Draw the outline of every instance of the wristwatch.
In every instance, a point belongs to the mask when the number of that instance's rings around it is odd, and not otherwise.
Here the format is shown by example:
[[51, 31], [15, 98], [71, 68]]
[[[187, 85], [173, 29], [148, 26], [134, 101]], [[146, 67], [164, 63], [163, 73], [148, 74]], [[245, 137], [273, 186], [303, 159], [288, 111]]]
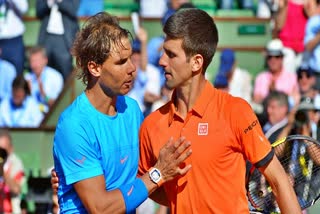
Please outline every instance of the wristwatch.
[[152, 182], [153, 181], [159, 188], [164, 182], [164, 181], [161, 174], [160, 170], [154, 167], [153, 167], [149, 169], [149, 176]]

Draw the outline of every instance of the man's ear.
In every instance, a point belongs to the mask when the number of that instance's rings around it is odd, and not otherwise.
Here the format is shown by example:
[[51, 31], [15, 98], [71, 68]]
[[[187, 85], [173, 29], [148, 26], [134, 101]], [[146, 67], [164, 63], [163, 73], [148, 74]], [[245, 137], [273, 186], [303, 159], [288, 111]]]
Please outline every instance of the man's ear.
[[203, 64], [204, 60], [202, 55], [198, 54], [197, 54], [193, 56], [191, 60], [192, 60], [191, 65], [192, 72], [196, 72], [200, 70], [202, 71]]
[[90, 73], [95, 77], [99, 77], [101, 73], [101, 65], [100, 65], [93, 61], [89, 61], [87, 67]]

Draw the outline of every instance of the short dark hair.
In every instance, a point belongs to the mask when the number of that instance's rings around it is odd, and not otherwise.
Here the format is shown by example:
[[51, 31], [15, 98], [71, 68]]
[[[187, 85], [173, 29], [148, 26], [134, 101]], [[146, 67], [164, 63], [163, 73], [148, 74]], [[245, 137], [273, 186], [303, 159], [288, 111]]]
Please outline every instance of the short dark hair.
[[129, 31], [121, 27], [120, 26], [117, 17], [111, 15], [105, 12], [100, 12], [93, 16], [88, 19], [84, 24], [82, 30], [77, 33], [72, 49], [72, 53], [76, 60], [76, 64], [78, 69], [83, 70], [79, 73], [78, 77], [82, 79], [83, 83], [87, 85], [90, 80], [91, 76], [88, 70], [87, 66], [90, 61], [94, 62], [101, 65], [110, 55], [113, 46], [124, 47], [120, 39], [132, 37]]
[[37, 53], [41, 52], [43, 55], [43, 56], [47, 57], [46, 49], [42, 46], [40, 45], [37, 45], [30, 47], [27, 52], [28, 56], [29, 57], [34, 54]]
[[271, 100], [275, 100], [279, 102], [278, 103], [282, 106], [286, 106], [288, 109], [289, 111], [289, 100], [288, 95], [283, 92], [275, 90], [276, 91], [271, 91], [269, 95], [267, 96], [266, 101], [267, 106]]
[[21, 88], [25, 91], [26, 95], [30, 95], [31, 93], [28, 82], [27, 82], [22, 74], [21, 74], [17, 76], [16, 77], [13, 81], [12, 84], [12, 89], [16, 89]]
[[166, 35], [169, 39], [183, 39], [182, 47], [186, 55], [188, 60], [196, 54], [200, 54], [204, 57], [203, 71], [204, 73], [208, 66], [210, 64], [215, 53], [218, 41], [218, 31], [213, 18], [208, 15], [205, 11], [195, 8], [190, 8], [186, 9], [182, 9], [173, 14], [167, 21], [165, 25], [163, 30]]
[[0, 128], [0, 137], [7, 137], [9, 140], [11, 144], [12, 139], [11, 136], [11, 135], [8, 129], [6, 128]]

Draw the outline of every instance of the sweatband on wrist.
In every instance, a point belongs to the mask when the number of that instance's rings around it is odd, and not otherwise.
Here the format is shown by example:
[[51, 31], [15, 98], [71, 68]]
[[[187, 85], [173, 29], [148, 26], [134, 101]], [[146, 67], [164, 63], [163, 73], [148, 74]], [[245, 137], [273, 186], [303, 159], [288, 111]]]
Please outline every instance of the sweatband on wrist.
[[125, 203], [126, 209], [126, 213], [129, 213], [133, 211], [143, 202], [148, 198], [148, 191], [144, 183], [140, 178], [136, 178], [132, 183], [123, 185], [120, 187], [119, 188], [123, 196]]

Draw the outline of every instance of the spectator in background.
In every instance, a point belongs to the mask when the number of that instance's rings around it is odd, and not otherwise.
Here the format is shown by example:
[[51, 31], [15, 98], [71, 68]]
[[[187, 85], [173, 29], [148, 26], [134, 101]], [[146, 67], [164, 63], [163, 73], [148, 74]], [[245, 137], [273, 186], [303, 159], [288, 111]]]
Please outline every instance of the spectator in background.
[[12, 83], [14, 79], [16, 76], [16, 70], [13, 64], [1, 58], [1, 48], [0, 51], [0, 92], [0, 103], [2, 99], [6, 97], [11, 96], [12, 90]]
[[213, 83], [213, 84], [215, 87], [215, 88], [225, 91], [229, 93], [229, 84], [228, 79], [226, 75], [218, 72]]
[[167, 0], [139, 0], [140, 11], [139, 12], [141, 16], [142, 17], [146, 17], [159, 18], [163, 16], [167, 10], [168, 9], [168, 5]]
[[[7, 158], [7, 154], [6, 150], [5, 150], [1, 148], [0, 149], [0, 178], [1, 176], [0, 183], [1, 187], [4, 186], [4, 165]], [[4, 203], [5, 199], [4, 197], [0, 197], [0, 213], [4, 213]]]
[[316, 92], [316, 82], [315, 73], [309, 66], [303, 65], [297, 69], [297, 73], [298, 83], [300, 95], [302, 97], [314, 97]]
[[171, 100], [171, 98], [173, 90], [168, 88], [166, 85], [167, 84], [163, 84], [161, 88], [161, 98], [154, 102], [152, 106], [151, 112], [155, 111], [156, 110]]
[[241, 68], [237, 66], [236, 56], [234, 51], [230, 49], [225, 49], [221, 52], [220, 59], [220, 63], [218, 71], [216, 78], [214, 82], [215, 87], [219, 88], [227, 86], [227, 90], [231, 95], [245, 99], [247, 102], [251, 103], [252, 91], [252, 78], [248, 71]]
[[5, 149], [8, 155], [6, 161], [4, 165], [4, 195], [5, 196], [4, 201], [4, 213], [11, 213], [16, 214], [21, 213], [20, 204], [21, 200], [20, 200], [22, 192], [22, 188], [26, 181], [23, 164], [21, 160], [14, 152], [14, 147], [10, 133], [7, 129], [0, 129], [0, 148]]
[[282, 41], [278, 39], [274, 39], [269, 41], [266, 47], [266, 56], [267, 66], [268, 70], [262, 72], [257, 75], [255, 81], [253, 98], [255, 103], [261, 104], [271, 91], [278, 90], [276, 91], [281, 91], [285, 93], [289, 96], [291, 106], [299, 102], [299, 94], [297, 80], [295, 73], [284, 70], [283, 65], [283, 55], [284, 57], [283, 46]]
[[318, 126], [320, 118], [320, 106], [316, 104], [315, 105], [314, 99], [313, 99], [309, 97], [302, 97], [300, 102], [297, 106], [297, 107], [290, 111], [290, 113], [288, 117], [288, 123], [280, 134], [278, 138], [278, 139], [289, 135], [300, 134], [313, 137], [314, 138], [319, 140], [320, 134], [319, 126]]
[[[318, 131], [319, 130], [316, 124], [318, 124], [320, 116], [319, 112], [320, 108], [314, 105], [313, 99], [308, 97], [304, 97], [300, 100], [299, 104], [292, 109], [291, 110], [288, 116], [288, 122], [287, 124], [278, 135], [278, 139], [281, 139], [290, 135], [300, 135], [309, 136], [315, 139], [319, 139]], [[295, 183], [294, 179], [298, 178], [305, 177], [303, 166], [307, 167], [310, 171], [312, 167], [318, 167], [319, 161], [318, 155], [314, 156], [319, 152], [319, 147], [314, 145], [307, 145], [299, 141], [293, 141], [295, 142], [283, 144], [275, 148], [275, 152], [279, 158], [289, 158], [290, 162], [284, 163], [284, 167], [289, 174], [288, 175], [292, 183]], [[319, 189], [319, 182], [315, 182], [310, 185], [310, 192], [307, 194], [318, 194]], [[304, 184], [300, 185], [301, 184], [295, 185], [296, 192], [299, 192], [299, 195], [303, 195], [302, 193], [305, 189], [305, 181]], [[300, 204], [304, 204], [305, 202], [303, 198], [298, 198]], [[319, 173], [313, 173], [312, 176], [317, 177], [319, 176]], [[308, 213], [306, 209], [302, 211], [302, 214]], [[302, 173], [304, 176], [301, 176]], [[286, 153], [282, 152], [286, 151]]]
[[253, 9], [254, 4], [253, 1], [253, 0], [218, 0], [218, 8], [223, 9], [231, 9], [239, 7], [237, 8], [241, 9]]
[[23, 36], [25, 29], [25, 27], [22, 19], [22, 15], [27, 12], [28, 8], [28, 0], [0, 0], [0, 48], [2, 53], [1, 58], [10, 62], [14, 65], [18, 74], [22, 74], [24, 67], [24, 63], [25, 49], [23, 40]]
[[63, 88], [64, 83], [62, 75], [56, 70], [48, 66], [47, 67], [48, 62], [48, 58], [46, 52], [44, 48], [40, 46], [33, 46], [28, 52], [29, 61], [30, 67], [30, 72], [25, 75], [25, 79], [28, 81], [32, 96], [38, 101], [39, 107], [43, 113], [47, 113], [49, 109], [54, 103], [57, 98], [61, 92]]
[[296, 71], [301, 64], [304, 50], [304, 43], [303, 45], [306, 23], [308, 18], [304, 9], [304, 2], [307, 0], [278, 0], [278, 10], [275, 15], [275, 19], [274, 36], [280, 39], [284, 46], [284, 57], [283, 61], [284, 69], [292, 72]]
[[38, 106], [37, 102], [30, 94], [30, 90], [27, 82], [22, 75], [18, 75], [14, 80], [12, 84], [12, 95], [4, 99], [0, 104], [0, 127], [38, 127], [43, 119], [43, 115], [40, 110]]
[[297, 72], [298, 82], [300, 94], [300, 99], [308, 97], [311, 98], [315, 106], [319, 109], [320, 109], [320, 85], [316, 84], [316, 80], [315, 71], [312, 70], [309, 66], [303, 65], [297, 70]]
[[307, 6], [308, 10], [309, 18], [307, 22], [304, 41], [305, 47], [305, 49], [308, 53], [307, 62], [311, 69], [315, 71], [316, 80], [316, 84], [320, 86], [320, 0], [309, 0]]
[[142, 28], [140, 28], [137, 34], [137, 38], [133, 41], [132, 46], [132, 61], [135, 66], [137, 70], [137, 76], [134, 82], [134, 86], [127, 95], [129, 96], [137, 101], [142, 112], [146, 115], [150, 113], [152, 105], [156, 100], [160, 99], [160, 92], [161, 88], [160, 77], [160, 71], [154, 66], [148, 62], [147, 49], [147, 32]]
[[262, 127], [265, 135], [271, 143], [275, 142], [278, 138], [278, 136], [286, 125], [287, 125], [288, 121], [289, 107], [289, 103], [287, 94], [277, 91], [273, 91], [267, 96], [266, 101], [266, 107], [267, 121]]
[[53, 68], [59, 71], [63, 76], [64, 80], [66, 80], [73, 69], [73, 62], [70, 50], [77, 31], [79, 30], [79, 27], [77, 13], [79, 6], [79, 0], [36, 0], [36, 15], [41, 21], [41, 25], [39, 33], [38, 43], [46, 49], [48, 58], [48, 65]]
[[84, 16], [90, 16], [95, 15], [95, 14], [104, 10], [104, 0], [80, 0], [79, 8], [77, 12], [77, 14], [79, 17]]

